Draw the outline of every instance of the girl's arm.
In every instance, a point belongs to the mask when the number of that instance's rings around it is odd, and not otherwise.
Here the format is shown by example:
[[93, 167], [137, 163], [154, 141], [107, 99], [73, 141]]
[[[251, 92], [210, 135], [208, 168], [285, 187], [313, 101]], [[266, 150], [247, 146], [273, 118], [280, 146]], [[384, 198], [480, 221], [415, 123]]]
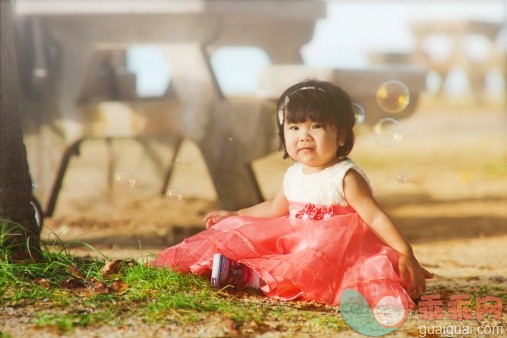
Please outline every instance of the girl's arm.
[[426, 288], [425, 277], [430, 278], [433, 276], [427, 271], [421, 267], [414, 254], [411, 246], [402, 231], [380, 206], [373, 196], [369, 186], [363, 177], [354, 170], [349, 170], [345, 176], [344, 181], [344, 188], [345, 197], [350, 206], [354, 208], [359, 215], [378, 237], [386, 244], [398, 252], [400, 257], [398, 265], [401, 277], [404, 279], [409, 275], [411, 282], [411, 287], [410, 294], [417, 299]]
[[234, 216], [249, 216], [265, 218], [274, 218], [283, 216], [288, 214], [288, 202], [283, 192], [283, 187], [278, 191], [273, 200], [268, 200], [253, 206], [235, 211], [229, 211], [221, 210], [212, 212], [205, 216], [204, 221], [207, 228], [212, 226], [227, 217]]

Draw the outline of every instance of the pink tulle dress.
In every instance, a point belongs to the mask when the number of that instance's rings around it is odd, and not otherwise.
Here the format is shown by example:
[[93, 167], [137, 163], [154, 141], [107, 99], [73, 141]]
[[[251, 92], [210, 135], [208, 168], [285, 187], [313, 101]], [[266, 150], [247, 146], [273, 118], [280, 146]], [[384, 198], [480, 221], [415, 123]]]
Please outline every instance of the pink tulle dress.
[[258, 273], [265, 283], [261, 289], [267, 296], [284, 301], [297, 299], [314, 301], [331, 305], [339, 305], [343, 289], [352, 289], [360, 293], [372, 304], [387, 295], [404, 295], [410, 307], [415, 306], [404, 288], [408, 287], [398, 274], [398, 254], [379, 240], [344, 198], [343, 179], [348, 170], [355, 170], [367, 179], [362, 170], [351, 160], [347, 158], [340, 162], [317, 173], [305, 174], [300, 163], [296, 163], [287, 169], [283, 183], [284, 192], [289, 203], [290, 215], [273, 219], [238, 216], [230, 217], [176, 245], [163, 250], [156, 258], [155, 266], [166, 267], [185, 273], [189, 272], [210, 277], [213, 255], [219, 253], [246, 265]]

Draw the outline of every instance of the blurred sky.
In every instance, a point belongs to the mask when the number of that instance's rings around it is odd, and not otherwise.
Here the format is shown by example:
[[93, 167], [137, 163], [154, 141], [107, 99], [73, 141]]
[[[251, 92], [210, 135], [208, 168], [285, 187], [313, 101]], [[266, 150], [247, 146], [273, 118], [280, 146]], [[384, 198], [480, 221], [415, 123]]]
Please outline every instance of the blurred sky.
[[[313, 38], [310, 43], [301, 48], [304, 63], [310, 66], [319, 66], [341, 68], [366, 68], [372, 66], [367, 53], [374, 51], [393, 51], [410, 52], [415, 47], [415, 40], [410, 28], [410, 22], [417, 20], [436, 19], [449, 20], [470, 19], [495, 22], [504, 25], [503, 31], [494, 42], [488, 42], [483, 39], [470, 40], [465, 49], [471, 56], [481, 57], [492, 43], [504, 50], [507, 44], [506, 35], [507, 0], [425, 0], [357, 1], [331, 0], [327, 3], [327, 17], [317, 21]], [[270, 64], [266, 54], [260, 49], [253, 47], [224, 47], [214, 52], [211, 62], [221, 88], [226, 95], [239, 95], [252, 94], [255, 90], [257, 70]], [[157, 96], [163, 94], [170, 79], [170, 70], [163, 55], [153, 46], [142, 45], [131, 48], [128, 55], [128, 68], [138, 74], [137, 89], [139, 96]], [[450, 91], [459, 92], [467, 89], [466, 74], [457, 70], [451, 77], [449, 83]], [[505, 90], [505, 85], [499, 73], [492, 72], [487, 79], [487, 86], [494, 91]], [[443, 40], [434, 44], [435, 52], [445, 52], [447, 42]]]

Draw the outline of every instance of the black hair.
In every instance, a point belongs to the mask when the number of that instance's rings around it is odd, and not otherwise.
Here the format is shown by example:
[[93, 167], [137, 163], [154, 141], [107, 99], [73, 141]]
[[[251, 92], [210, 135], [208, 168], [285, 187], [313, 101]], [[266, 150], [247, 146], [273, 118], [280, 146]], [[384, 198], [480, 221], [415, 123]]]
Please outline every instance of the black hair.
[[302, 123], [309, 119], [314, 122], [321, 123], [327, 128], [333, 128], [337, 133], [338, 137], [343, 137], [344, 145], [338, 147], [336, 156], [340, 157], [348, 155], [352, 149], [354, 144], [354, 133], [353, 129], [355, 122], [355, 117], [350, 97], [344, 90], [330, 82], [311, 79], [296, 84], [288, 88], [280, 97], [277, 104], [277, 111], [281, 116], [282, 122], [281, 124], [279, 115], [277, 119], [279, 142], [279, 150], [284, 152], [283, 159], [289, 157], [286, 148], [284, 136], [284, 125], [286, 122], [291, 123]]

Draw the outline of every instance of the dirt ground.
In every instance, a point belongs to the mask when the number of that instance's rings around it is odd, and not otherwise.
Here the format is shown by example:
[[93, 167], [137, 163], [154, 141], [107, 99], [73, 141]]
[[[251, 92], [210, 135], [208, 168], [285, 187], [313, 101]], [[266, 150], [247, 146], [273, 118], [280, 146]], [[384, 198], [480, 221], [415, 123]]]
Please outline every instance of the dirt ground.
[[[397, 146], [386, 148], [377, 144], [370, 128], [365, 126], [358, 128], [357, 141], [351, 156], [366, 172], [379, 201], [404, 230], [422, 264], [436, 275], [429, 283], [430, 292], [450, 294], [475, 291], [482, 286], [494, 286], [504, 294], [507, 288], [507, 112], [503, 105], [482, 105], [464, 103], [444, 104], [423, 100], [414, 116], [401, 120], [404, 138]], [[104, 142], [97, 140], [83, 144], [80, 156], [72, 161], [61, 192], [55, 215], [47, 219], [42, 238], [49, 242], [56, 237], [66, 242], [83, 241], [92, 245], [101, 253], [111, 258], [138, 258], [148, 259], [161, 250], [204, 228], [202, 217], [217, 207], [215, 192], [199, 151], [192, 142], [187, 141], [177, 155], [176, 169], [170, 183], [171, 190], [163, 197], [159, 195], [165, 164], [172, 155], [165, 146], [158, 164], [152, 164], [143, 149], [133, 141], [123, 140], [115, 141], [114, 148], [117, 161], [116, 171], [127, 170], [132, 173], [133, 187], [115, 186], [107, 187], [107, 152]], [[292, 163], [281, 159], [280, 153], [274, 153], [253, 163], [264, 195], [268, 198], [274, 195], [280, 185], [284, 170]], [[416, 335], [418, 320], [416, 316], [403, 325], [405, 334]], [[90, 252], [81, 247], [74, 247], [81, 255]], [[505, 312], [501, 322], [506, 327]]]

